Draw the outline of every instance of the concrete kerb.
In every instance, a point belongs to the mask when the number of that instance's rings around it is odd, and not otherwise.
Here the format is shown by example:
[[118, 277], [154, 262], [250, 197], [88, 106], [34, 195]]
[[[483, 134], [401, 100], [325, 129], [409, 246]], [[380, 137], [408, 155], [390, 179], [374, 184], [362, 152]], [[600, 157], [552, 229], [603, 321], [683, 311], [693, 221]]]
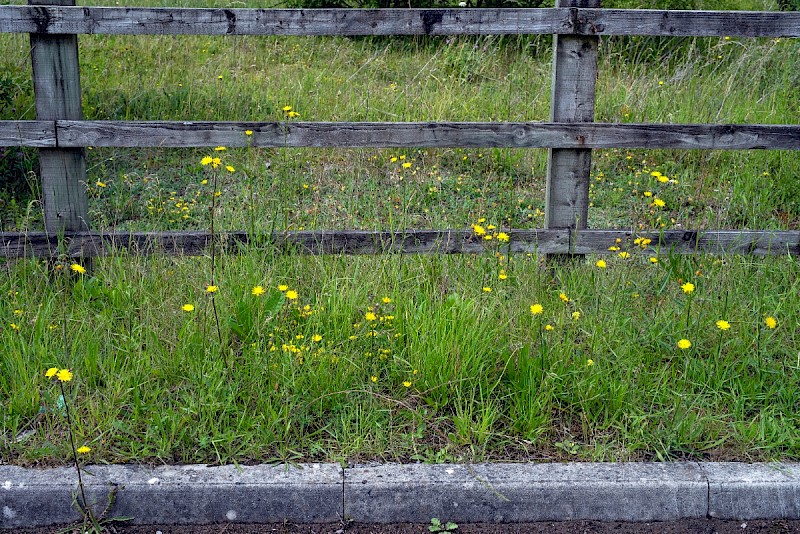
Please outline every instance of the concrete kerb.
[[[351, 520], [362, 522], [428, 522], [433, 517], [464, 523], [480, 521], [507, 522], [585, 520], [656, 521], [712, 517], [723, 519], [800, 519], [800, 464], [684, 463], [602, 463], [439, 465], [416, 464], [387, 464], [343, 468], [336, 464], [236, 466], [89, 466], [84, 469], [87, 498], [99, 513], [108, 507], [107, 517], [131, 516], [134, 524], [201, 524], [219, 522], [279, 522], [318, 523]], [[73, 502], [76, 486], [74, 469], [66, 468], [39, 470], [0, 465], [0, 529], [64, 524], [81, 518]]]

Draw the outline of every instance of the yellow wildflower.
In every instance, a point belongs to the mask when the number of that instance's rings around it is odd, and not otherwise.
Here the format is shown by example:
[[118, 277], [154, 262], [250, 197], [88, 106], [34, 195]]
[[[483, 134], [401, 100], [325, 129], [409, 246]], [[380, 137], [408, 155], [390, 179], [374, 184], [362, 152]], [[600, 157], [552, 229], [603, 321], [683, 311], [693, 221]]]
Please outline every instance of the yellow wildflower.
[[85, 274], [86, 272], [85, 268], [79, 264], [75, 263], [73, 263], [70, 267], [71, 270], [80, 274]]
[[265, 293], [265, 289], [260, 285], [256, 285], [258, 286], [253, 287], [251, 291], [251, 294], [255, 296], [260, 296], [264, 294]]
[[777, 327], [777, 321], [774, 317], [770, 316], [769, 316], [765, 318], [765, 323], [768, 328], [773, 329]]
[[565, 293], [561, 292], [559, 295], [560, 300], [563, 302], [567, 303], [569, 302], [569, 298]]
[[652, 205], [657, 207], [661, 208], [665, 207], [665, 203], [662, 199], [655, 197], [654, 197]]
[[678, 348], [685, 350], [691, 347], [692, 343], [687, 339], [680, 339], [677, 343]]
[[45, 374], [46, 378], [51, 378], [56, 375], [59, 369], [56, 367], [52, 367], [46, 370]]
[[90, 452], [91, 450], [91, 448], [87, 446], [84, 445], [76, 449], [76, 452], [80, 454], [86, 454]]
[[504, 280], [508, 278], [507, 274], [506, 274], [505, 270], [501, 270], [498, 276], [498, 277], [500, 280]]
[[214, 151], [223, 151], [227, 150], [226, 147], [222, 146], [218, 146], [214, 148]]
[[391, 298], [390, 298], [387, 296], [382, 298], [382, 302], [385, 304], [387, 304], [391, 302]]
[[530, 306], [530, 310], [531, 314], [536, 315], [542, 314], [543, 312], [543, 307], [542, 305], [537, 303], [538, 304], [535, 304]]
[[288, 286], [283, 284], [279, 284], [278, 287], [279, 291], [284, 292], [288, 290]]
[[486, 229], [481, 226], [477, 224], [473, 224], [472, 227], [473, 230], [476, 235], [481, 236], [486, 234]]
[[209, 156], [206, 156], [201, 159], [201, 165], [206, 166], [212, 163], [213, 159], [213, 158]]
[[601, 259], [597, 261], [595, 265], [599, 268], [604, 269], [607, 267], [607, 263], [603, 260]]
[[497, 236], [497, 239], [502, 242], [508, 242], [510, 239], [509, 235], [503, 232], [499, 232]]
[[316, 342], [320, 342], [323, 339], [321, 335], [317, 334], [316, 334], [312, 336], [312, 341]]
[[367, 312], [365, 315], [365, 319], [368, 321], [373, 321], [377, 320], [377, 315], [372, 312]]
[[226, 165], [226, 170], [227, 170], [231, 173], [235, 172], [235, 168], [234, 167], [230, 165]]
[[208, 285], [205, 290], [208, 293], [214, 293], [218, 291], [218, 286], [214, 285]]
[[182, 310], [186, 312], [190, 312], [194, 311], [195, 307], [193, 304], [189, 303], [182, 305]]
[[587, 368], [595, 364], [594, 363], [593, 359], [587, 359], [586, 364]]
[[682, 285], [681, 284], [681, 288], [685, 294], [690, 294], [695, 290], [695, 286], [692, 282], [687, 282]]
[[727, 330], [731, 328], [731, 326], [729, 322], [725, 320], [718, 320], [716, 323], [717, 328], [721, 330]]
[[288, 290], [285, 294], [286, 298], [290, 300], [295, 300], [298, 298], [298, 294], [296, 291], [292, 290]]
[[246, 130], [245, 133], [246, 136], [251, 136], [253, 133], [253, 131], [251, 130]]
[[57, 379], [62, 382], [66, 382], [71, 381], [73, 377], [73, 373], [67, 369], [60, 369], [56, 374]]
[[410, 381], [404, 381], [403, 384], [404, 387], [409, 388], [412, 384], [412, 382]]
[[572, 319], [577, 321], [581, 316], [581, 313], [578, 311], [574, 311], [571, 316], [572, 316]]

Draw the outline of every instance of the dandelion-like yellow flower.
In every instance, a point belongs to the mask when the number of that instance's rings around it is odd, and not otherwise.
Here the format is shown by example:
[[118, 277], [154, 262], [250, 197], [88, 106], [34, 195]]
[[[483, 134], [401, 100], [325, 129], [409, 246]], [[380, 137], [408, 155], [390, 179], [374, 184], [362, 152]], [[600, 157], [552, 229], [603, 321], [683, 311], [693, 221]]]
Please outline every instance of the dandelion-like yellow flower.
[[410, 381], [404, 381], [403, 384], [404, 387], [409, 388], [412, 384], [412, 382]]
[[212, 163], [213, 159], [211, 156], [206, 156], [201, 159], [201, 165], [206, 166]]
[[623, 252], [619, 252], [618, 255], [621, 258], [626, 259], [630, 257], [630, 254], [626, 251], [621, 251]]
[[17, 330], [17, 331], [21, 328], [16, 323], [12, 322], [9, 325], [12, 330]]
[[770, 329], [775, 329], [777, 326], [777, 321], [774, 317], [770, 316], [769, 316], [765, 318], [765, 325]]
[[571, 315], [573, 320], [577, 321], [581, 316], [581, 312], [577, 311], [573, 311]]
[[371, 382], [376, 383], [378, 379], [378, 377], [376, 375], [372, 375], [370, 378]]
[[537, 303], [530, 306], [530, 313], [534, 315], [538, 315], [543, 313], [543, 307], [542, 305]]
[[662, 208], [665, 207], [665, 203], [662, 199], [655, 197], [654, 197], [652, 205], [656, 207]]
[[615, 252], [620, 250], [620, 248], [616, 246], [612, 246], [608, 247], [608, 250], [612, 252]]
[[288, 290], [290, 291], [286, 291], [285, 295], [287, 299], [291, 300], [295, 300], [299, 297], [297, 292], [293, 290]]
[[497, 236], [498, 241], [505, 242], [509, 242], [510, 238], [511, 237], [507, 234], [503, 232], [499, 232]]
[[688, 341], [690, 340], [683, 338], [685, 339], [680, 339], [677, 343], [678, 348], [682, 349], [683, 350], [689, 349], [692, 345], [691, 341]]
[[323, 340], [322, 336], [318, 334], [316, 334], [312, 336], [312, 341], [317, 342], [319, 342]]
[[669, 178], [666, 176], [660, 175], [662, 176], [658, 176], [657, 179], [660, 183], [665, 183], [669, 181]]
[[265, 290], [263, 286], [259, 285], [256, 286], [251, 289], [251, 294], [255, 296], [260, 296], [264, 294]]
[[228, 149], [224, 146], [218, 146], [214, 148], [214, 151], [225, 151]]
[[46, 378], [51, 378], [57, 374], [59, 369], [56, 367], [52, 367], [46, 370], [45, 374]]
[[365, 315], [365, 319], [368, 321], [373, 321], [377, 320], [377, 315], [372, 312], [367, 312]]
[[695, 286], [692, 282], [687, 282], [682, 285], [681, 284], [681, 288], [685, 294], [690, 294], [695, 290]]
[[550, 331], [554, 330], [554, 326], [550, 325], [551, 324], [546, 324], [544, 328], [545, 328], [546, 331]]
[[486, 234], [486, 232], [485, 228], [480, 225], [476, 224], [473, 224], [472, 227], [473, 230], [476, 235], [481, 236]]
[[406, 169], [410, 168], [413, 165], [409, 162], [404, 162], [402, 165], [403, 168]]
[[208, 285], [205, 290], [207, 294], [208, 293], [214, 293], [218, 291], [218, 286], [214, 285]]
[[565, 293], [561, 292], [559, 295], [560, 300], [565, 303], [568, 303], [570, 299], [569, 298]]
[[291, 111], [286, 115], [290, 118], [294, 118], [299, 117], [300, 114], [298, 112], [294, 111]]
[[212, 168], [216, 169], [221, 163], [221, 159], [218, 157], [214, 157], [211, 162]]
[[587, 359], [586, 364], [587, 367], [593, 366], [594, 364], [594, 363], [593, 359]]
[[481, 289], [485, 292], [488, 293], [492, 291], [492, 288], [487, 286], [486, 286]]
[[657, 257], [650, 257], [649, 260], [651, 264], [657, 264], [659, 261]]
[[88, 454], [91, 450], [91, 448], [87, 446], [84, 445], [76, 449], [76, 452], [79, 454]]
[[226, 170], [231, 173], [235, 172], [235, 168], [234, 167], [230, 165], [226, 165]]
[[189, 303], [182, 305], [182, 310], [186, 312], [191, 312], [195, 310], [195, 306], [193, 304]]
[[99, 180], [97, 180], [95, 185], [98, 187], [103, 188], [105, 188], [107, 184]]
[[246, 130], [245, 133], [246, 136], [252, 136], [253, 132], [252, 130]]
[[385, 304], [387, 304], [391, 302], [391, 298], [390, 298], [387, 296], [382, 298], [382, 302]]
[[731, 328], [731, 326], [729, 322], [725, 320], [718, 320], [716, 323], [717, 328], [721, 330], [727, 330]]
[[501, 270], [498, 275], [498, 279], [501, 280], [505, 280], [509, 277], [508, 276], [505, 271], [506, 270]]
[[595, 265], [599, 268], [603, 269], [607, 268], [607, 263], [603, 260], [601, 259], [597, 261]]
[[282, 108], [282, 112], [283, 111], [287, 113], [289, 112], [293, 109], [292, 106], [288, 105]]
[[67, 369], [60, 369], [56, 374], [56, 378], [61, 382], [67, 382], [71, 381], [73, 377], [73, 373]]
[[284, 292], [288, 290], [288, 286], [283, 284], [279, 284], [278, 287], [279, 291]]
[[70, 269], [74, 272], [81, 274], [85, 274], [86, 273], [86, 269], [82, 266], [80, 264], [74, 263], [70, 266]]

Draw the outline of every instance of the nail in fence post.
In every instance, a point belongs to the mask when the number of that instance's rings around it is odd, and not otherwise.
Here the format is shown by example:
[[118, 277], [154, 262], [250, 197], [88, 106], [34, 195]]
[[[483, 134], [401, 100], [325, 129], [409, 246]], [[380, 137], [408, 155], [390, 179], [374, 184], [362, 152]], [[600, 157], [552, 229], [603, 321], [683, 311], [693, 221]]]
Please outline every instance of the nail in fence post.
[[[594, 122], [595, 90], [597, 71], [597, 54], [599, 37], [578, 35], [554, 35], [550, 122]], [[548, 159], [545, 210], [545, 228], [579, 230], [587, 228], [588, 198], [592, 149], [548, 149]], [[571, 8], [600, 8], [600, 0], [557, 0], [556, 7]], [[547, 259], [570, 257], [580, 260], [584, 255], [550, 254]], [[573, 20], [573, 24], [584, 24], [580, 21]]]
[[[77, 36], [36, 33], [31, 33], [30, 40], [36, 112], [38, 120], [82, 120], [81, 97]], [[69, 232], [89, 230], [88, 201], [86, 190], [86, 164], [84, 148], [57, 148], [53, 149], [39, 149], [40, 174], [43, 196], [45, 227], [48, 234], [52, 236]], [[75, 0], [29, 0], [29, 5], [75, 5]], [[42, 17], [45, 24], [48, 18]]]

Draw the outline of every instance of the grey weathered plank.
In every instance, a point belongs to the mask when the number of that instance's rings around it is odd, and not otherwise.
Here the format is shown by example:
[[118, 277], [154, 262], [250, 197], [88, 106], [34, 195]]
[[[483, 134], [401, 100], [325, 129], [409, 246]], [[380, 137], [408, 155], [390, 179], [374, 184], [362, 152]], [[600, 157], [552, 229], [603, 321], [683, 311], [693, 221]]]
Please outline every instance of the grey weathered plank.
[[[58, 119], [82, 120], [80, 77], [79, 70], [77, 35], [49, 35], [32, 33], [30, 37], [32, 69], [37, 119], [50, 121]], [[41, 148], [39, 155], [39, 162], [45, 225], [48, 232], [56, 233], [89, 229], [88, 202], [85, 185], [86, 163], [82, 148]], [[74, 0], [31, 0], [31, 3], [53, 5], [57, 4], [74, 5]]]
[[0, 121], [0, 146], [23, 146], [43, 148], [51, 148], [56, 147], [55, 121]]
[[[279, 251], [306, 254], [368, 254], [391, 253], [424, 254], [483, 253], [498, 246], [513, 253], [562, 254], [612, 254], [607, 248], [614, 245], [635, 255], [711, 253], [715, 254], [800, 255], [800, 231], [779, 231], [765, 230], [747, 231], [725, 230], [697, 231], [670, 230], [662, 232], [633, 232], [626, 230], [505, 230], [511, 236], [508, 244], [488, 244], [468, 230], [441, 230], [367, 231], [325, 231], [277, 232], [271, 235], [250, 236], [245, 232], [217, 233], [217, 239], [229, 253], [236, 253], [242, 244], [252, 247], [274, 247]], [[36, 257], [54, 257], [61, 254], [71, 257], [91, 257], [109, 255], [114, 251], [125, 249], [132, 254], [202, 255], [211, 243], [211, 233], [204, 231], [180, 232], [104, 233], [92, 232], [69, 233], [60, 238], [40, 232], [22, 233], [0, 233], [0, 257], [13, 258]], [[644, 250], [633, 243], [637, 237], [650, 238], [651, 242]]]
[[[401, 123], [293, 122], [289, 123], [237, 122], [120, 121], [57, 121], [59, 147], [97, 146], [124, 147], [211, 147], [222, 145], [232, 147], [416, 147], [587, 148], [774, 149], [800, 149], [800, 125], [630, 124], [591, 123], [579, 124], [551, 123]], [[245, 133], [248, 129], [253, 132], [249, 138]]]
[[299, 35], [526, 34], [644, 35], [689, 36], [800, 37], [800, 12], [682, 11], [548, 8], [544, 9], [393, 9], [369, 10], [327, 9], [312, 10], [270, 9], [88, 7], [60, 7], [0, 6], [0, 32], [33, 33], [118, 34]]
[[[597, 74], [597, 58], [599, 38], [594, 36], [555, 35], [552, 73], [550, 121], [568, 123], [590, 123], [594, 121], [595, 89]], [[583, 229], [587, 227], [589, 187], [592, 154], [590, 148], [551, 148], [548, 152], [545, 206], [545, 227], [549, 229], [560, 228]], [[556, 7], [600, 7], [600, 0], [557, 0]]]

